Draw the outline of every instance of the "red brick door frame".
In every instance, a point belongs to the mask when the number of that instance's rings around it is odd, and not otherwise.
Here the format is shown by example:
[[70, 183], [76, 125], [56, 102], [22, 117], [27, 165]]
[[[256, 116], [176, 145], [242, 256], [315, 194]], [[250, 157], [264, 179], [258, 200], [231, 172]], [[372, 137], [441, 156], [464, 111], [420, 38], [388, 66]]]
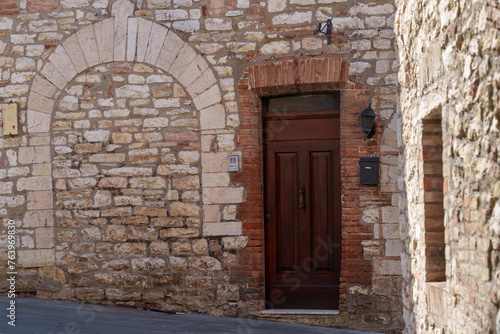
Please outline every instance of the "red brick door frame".
[[[360, 197], [369, 198], [378, 196], [378, 188], [371, 194], [359, 186], [359, 157], [368, 155], [366, 142], [364, 142], [358, 113], [368, 106], [371, 91], [364, 85], [351, 82], [348, 77], [349, 62], [342, 58], [316, 58], [300, 60], [296, 59], [247, 66], [238, 85], [239, 100], [241, 109], [241, 123], [237, 136], [237, 144], [243, 153], [243, 168], [241, 172], [233, 175], [232, 182], [242, 183], [247, 193], [246, 201], [238, 207], [238, 217], [242, 224], [244, 235], [249, 237], [248, 247], [239, 250], [238, 263], [230, 268], [232, 281], [244, 285], [242, 298], [247, 302], [248, 309], [265, 309], [264, 240], [263, 163], [262, 138], [262, 97], [336, 91], [341, 91], [341, 113], [340, 117], [342, 198], [342, 253], [340, 297], [340, 310], [346, 310], [347, 284], [371, 284], [372, 272], [371, 260], [363, 258], [362, 240], [372, 240], [372, 228], [360, 222], [361, 214]], [[378, 151], [378, 136], [370, 143]]]

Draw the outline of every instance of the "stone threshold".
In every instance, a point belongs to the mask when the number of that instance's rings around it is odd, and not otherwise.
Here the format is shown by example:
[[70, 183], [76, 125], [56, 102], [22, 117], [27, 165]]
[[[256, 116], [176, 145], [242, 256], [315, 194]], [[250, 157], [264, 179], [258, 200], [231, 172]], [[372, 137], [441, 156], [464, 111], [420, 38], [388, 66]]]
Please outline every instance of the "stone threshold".
[[268, 309], [266, 310], [257, 311], [256, 315], [261, 316], [274, 316], [297, 315], [311, 315], [309, 316], [318, 315], [338, 315], [340, 310], [335, 310], [313, 309]]

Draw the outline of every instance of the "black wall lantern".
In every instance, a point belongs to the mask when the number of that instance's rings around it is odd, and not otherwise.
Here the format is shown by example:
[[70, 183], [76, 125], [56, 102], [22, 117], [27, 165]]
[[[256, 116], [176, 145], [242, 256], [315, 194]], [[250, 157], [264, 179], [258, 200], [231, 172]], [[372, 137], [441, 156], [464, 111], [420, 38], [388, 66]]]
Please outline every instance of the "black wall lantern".
[[318, 23], [318, 29], [313, 31], [314, 35], [316, 35], [323, 34], [327, 36], [327, 44], [330, 45], [331, 43], [332, 26], [332, 22], [331, 19], [327, 19], [327, 21], [325, 25], [323, 25], [320, 23]]
[[376, 131], [375, 122], [376, 114], [371, 107], [371, 102], [368, 107], [369, 108], [364, 109], [362, 113], [360, 114], [361, 116], [361, 127], [364, 133], [364, 140], [369, 139], [373, 137]]

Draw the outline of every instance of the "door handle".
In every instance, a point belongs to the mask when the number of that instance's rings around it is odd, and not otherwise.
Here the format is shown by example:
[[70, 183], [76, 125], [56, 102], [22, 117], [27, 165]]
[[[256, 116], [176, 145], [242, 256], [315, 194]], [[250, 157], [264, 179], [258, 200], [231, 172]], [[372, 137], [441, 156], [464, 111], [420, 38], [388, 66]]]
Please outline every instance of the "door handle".
[[299, 209], [305, 209], [306, 207], [305, 203], [305, 199], [304, 199], [306, 191], [304, 186], [303, 185], [301, 189], [299, 189]]

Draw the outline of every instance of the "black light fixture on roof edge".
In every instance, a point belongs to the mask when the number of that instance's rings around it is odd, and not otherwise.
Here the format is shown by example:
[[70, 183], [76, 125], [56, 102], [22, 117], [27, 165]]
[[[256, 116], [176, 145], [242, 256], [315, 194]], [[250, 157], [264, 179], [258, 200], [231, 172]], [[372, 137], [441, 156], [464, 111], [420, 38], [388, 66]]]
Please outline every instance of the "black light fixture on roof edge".
[[371, 102], [368, 107], [362, 111], [361, 116], [361, 126], [362, 130], [364, 133], [364, 140], [372, 138], [376, 132], [375, 119], [377, 115], [376, 114], [371, 107]]

